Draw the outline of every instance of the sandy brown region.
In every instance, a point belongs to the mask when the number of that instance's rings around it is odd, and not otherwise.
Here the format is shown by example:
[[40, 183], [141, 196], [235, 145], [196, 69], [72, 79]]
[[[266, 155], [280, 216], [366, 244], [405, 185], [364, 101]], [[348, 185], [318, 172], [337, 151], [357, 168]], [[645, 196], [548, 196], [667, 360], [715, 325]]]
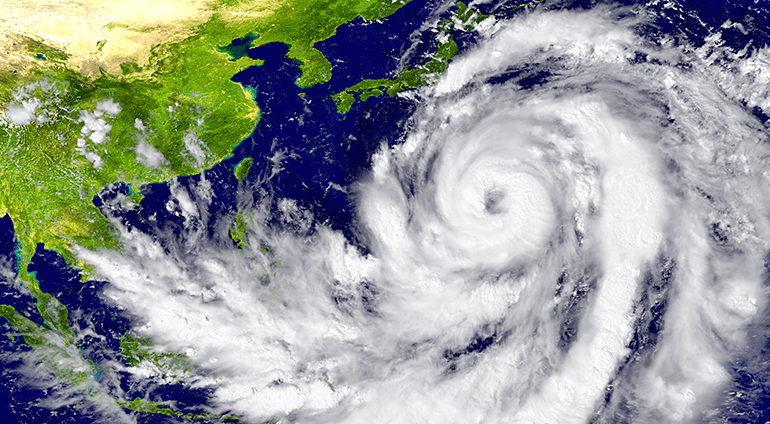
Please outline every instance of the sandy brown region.
[[192, 27], [206, 20], [212, 13], [206, 10], [212, 0], [0, 0], [0, 67], [22, 70], [31, 62], [30, 54], [12, 45], [23, 35], [41, 41], [71, 55], [66, 64], [71, 68], [86, 73], [98, 73], [99, 67], [111, 73], [118, 73], [122, 62], [137, 62], [140, 66], [145, 64], [153, 45], [182, 36]]

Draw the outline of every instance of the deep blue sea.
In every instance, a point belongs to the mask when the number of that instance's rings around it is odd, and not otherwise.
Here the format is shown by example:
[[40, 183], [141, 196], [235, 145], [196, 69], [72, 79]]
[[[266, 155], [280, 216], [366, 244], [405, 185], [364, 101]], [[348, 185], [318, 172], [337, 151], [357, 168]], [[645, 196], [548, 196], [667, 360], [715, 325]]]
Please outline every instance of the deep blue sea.
[[[205, 236], [198, 242], [229, 249], [235, 245], [224, 229], [231, 225], [238, 210], [259, 205], [278, 215], [281, 199], [293, 199], [298, 209], [312, 213], [312, 221], [341, 234], [362, 255], [373, 253], [372, 239], [361, 232], [355, 185], [370, 172], [374, 155], [385, 146], [401, 146], [417, 124], [414, 118], [429, 92], [413, 90], [407, 95], [378, 97], [356, 102], [348, 113], [339, 114], [330, 96], [365, 79], [393, 78], [405, 68], [426, 62], [437, 45], [436, 20], [451, 16], [457, 8], [453, 4], [413, 0], [390, 17], [374, 22], [357, 19], [338, 28], [335, 35], [315, 45], [333, 65], [331, 81], [306, 89], [294, 84], [301, 72], [297, 63], [285, 57], [289, 46], [275, 42], [242, 52], [251, 59], [265, 61], [230, 77], [233, 81], [255, 90], [261, 117], [252, 134], [235, 147], [232, 156], [199, 175], [183, 176], [175, 184], [188, 190], [195, 203], [195, 188], [204, 180], [210, 183], [215, 197], [205, 215], [190, 222], [166, 206], [175, 200], [170, 182], [140, 187], [144, 197], [139, 207], [124, 209], [118, 201], [130, 188], [120, 181], [106, 188], [92, 201], [105, 215], [152, 238], [170, 254], [184, 252], [192, 234]], [[744, 60], [770, 42], [770, 6], [760, 1], [675, 1], [643, 2], [549, 1], [514, 10], [518, 2], [491, 2], [473, 6], [485, 14], [496, 14], [501, 22], [525, 14], [613, 7], [630, 15], [643, 9], [648, 17], [633, 26], [639, 37], [654, 46], [663, 41], [690, 51], [703, 47], [717, 31], [721, 34], [720, 50], [738, 52], [745, 50]], [[627, 354], [619, 363], [591, 417], [584, 422], [642, 423], [652, 415], [642, 415], [633, 391], [628, 387], [652, 364], [667, 327], [667, 311], [679, 292], [675, 282], [683, 266], [671, 255], [661, 254], [640, 278], [642, 288], [634, 305], [634, 323]], [[133, 326], [141, 325], [141, 319], [105, 298], [103, 292], [109, 281], [80, 281], [80, 274], [66, 265], [62, 257], [40, 244], [28, 270], [36, 276], [42, 290], [55, 296], [69, 309], [72, 325], [93, 330], [79, 337], [79, 349], [98, 365], [121, 360], [119, 341]], [[5, 325], [0, 343], [0, 421], [10, 423], [112, 423], [85, 398], [45, 403], [67, 391], [39, 364], [26, 362], [14, 353], [31, 351]], [[770, 423], [770, 393], [765, 384], [770, 376], [770, 311], [762, 306], [744, 327], [749, 341], [724, 367], [733, 383], [715, 395], [708, 414], [697, 414], [694, 422], [747, 423]], [[94, 389], [129, 399], [173, 401], [178, 411], [197, 413], [215, 408], [214, 388], [192, 388], [184, 382], [169, 383], [153, 382], [125, 372], [102, 369], [116, 377], [120, 387], [98, 386], [101, 376], [96, 374]], [[578, 337], [581, 319], [592, 306], [590, 298], [600, 276], [586, 268], [584, 273], [566, 270], [554, 286], [557, 298], [563, 286], [574, 293], [553, 312], [560, 317], [558, 349], [567, 352]], [[464, 345], [445, 346], [438, 357], [447, 376], [454, 375], [511, 339], [517, 330], [501, 320], [477, 329]], [[515, 63], [486, 77], [482, 84], [494, 89], [513, 83], [536, 98], [539, 90], [550, 90], [565, 72], [556, 58], [553, 62]], [[11, 305], [35, 322], [44, 324], [31, 297], [23, 293], [6, 274], [0, 286], [0, 303]], [[13, 223], [8, 216], [0, 219], [0, 260], [10, 272], [17, 272]], [[475, 30], [451, 30], [460, 48], [459, 57], [476, 47], [480, 36]], [[126, 411], [131, 420], [141, 423], [187, 422], [192, 420]], [[275, 218], [268, 222], [272, 229], [312, 236], [318, 227], [292, 227], [291, 223]], [[764, 125], [766, 139], [770, 110], [744, 102], [746, 113]], [[255, 158], [251, 170], [242, 183], [233, 176], [234, 167], [246, 157]], [[723, 55], [708, 66], [730, 68], [730, 55]], [[640, 50], [634, 60], [641, 64], [659, 61]], [[715, 240], [729, 237], [717, 223], [712, 225]], [[27, 382], [31, 367], [37, 367], [35, 382]], [[325, 422], [323, 417], [304, 421], [298, 412], [297, 422]], [[409, 197], [415, 188], [403, 187]], [[737, 399], [729, 392], [743, 392]], [[499, 422], [492, 418], [478, 422]]]

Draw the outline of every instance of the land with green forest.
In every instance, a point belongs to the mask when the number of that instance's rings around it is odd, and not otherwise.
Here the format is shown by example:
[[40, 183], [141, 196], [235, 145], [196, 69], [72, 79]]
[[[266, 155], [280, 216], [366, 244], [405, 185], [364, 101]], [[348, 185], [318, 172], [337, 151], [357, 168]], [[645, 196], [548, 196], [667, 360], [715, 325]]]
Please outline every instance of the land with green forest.
[[[93, 60], [63, 44], [36, 35], [31, 31], [11, 35], [13, 60], [0, 61], [0, 197], [0, 216], [10, 215], [16, 232], [18, 280], [35, 300], [44, 324], [40, 327], [8, 305], [0, 305], [0, 312], [13, 330], [8, 333], [33, 348], [41, 362], [64, 383], [87, 391], [93, 375], [100, 371], [95, 363], [82, 358], [77, 347], [79, 338], [71, 326], [68, 309], [52, 295], [43, 292], [28, 266], [39, 244], [58, 253], [87, 279], [93, 271], [76, 256], [75, 245], [91, 250], [121, 248], [117, 230], [92, 203], [95, 196], [111, 183], [124, 182], [131, 188], [123, 204], [127, 207], [141, 203], [143, 185], [201, 172], [228, 157], [234, 148], [252, 131], [260, 117], [253, 93], [229, 79], [244, 68], [261, 65], [232, 48], [232, 40], [247, 38], [244, 49], [275, 41], [290, 45], [288, 56], [299, 62], [302, 73], [296, 84], [304, 88], [330, 80], [331, 64], [312, 44], [334, 35], [337, 27], [355, 18], [378, 19], [394, 13], [406, 1], [374, 0], [281, 1], [223, 0], [211, 2], [201, 19], [189, 20], [189, 27], [164, 32], [174, 35], [151, 47], [145, 56], [139, 53], [121, 60], [113, 40], [158, 40], [150, 37], [156, 29], [116, 22], [100, 30], [122, 36], [95, 41]], [[120, 345], [127, 368], [152, 365], [158, 374], [180, 379], [195, 370], [183, 354], [156, 351], [151, 341], [140, 336], [125, 336]], [[180, 412], [160, 402], [115, 400], [123, 409], [181, 417]], [[233, 170], [239, 181], [247, 176], [251, 162], [246, 160]], [[193, 414], [189, 419], [220, 419], [203, 414]], [[243, 232], [242, 225], [233, 216], [235, 232]], [[112, 62], [97, 62], [108, 56]]]
[[[251, 133], [261, 117], [254, 93], [229, 79], [247, 67], [262, 65], [246, 56], [248, 49], [276, 41], [289, 45], [288, 57], [299, 62], [301, 75], [295, 83], [302, 88], [324, 83], [331, 78], [332, 64], [312, 45], [335, 34], [337, 27], [359, 17], [372, 20], [389, 16], [409, 1], [373, 0], [148, 0], [147, 5], [194, 5], [200, 13], [192, 17], [181, 7], [172, 25], [113, 22], [87, 35], [108, 34], [83, 48], [82, 40], [69, 44], [22, 31], [0, 39], [14, 43], [0, 59], [0, 216], [10, 215], [15, 229], [17, 280], [24, 294], [34, 298], [44, 325], [37, 324], [8, 305], [0, 305], [0, 314], [8, 324], [7, 336], [31, 347], [37, 360], [62, 382], [85, 395], [136, 412], [211, 422], [232, 422], [239, 417], [183, 411], [174, 400], [115, 399], [91, 392], [95, 376], [106, 371], [80, 352], [81, 335], [72, 327], [68, 309], [52, 295], [42, 291], [34, 273], [27, 269], [39, 245], [58, 253], [87, 280], [94, 272], [77, 257], [76, 246], [92, 250], [122, 248], [116, 228], [92, 203], [95, 196], [110, 184], [122, 182], [130, 188], [121, 205], [127, 208], [141, 206], [143, 186], [205, 171], [230, 156], [234, 148]], [[431, 57], [391, 78], [362, 81], [331, 97], [341, 114], [347, 113], [355, 102], [423, 86], [436, 80], [459, 50], [449, 29], [471, 29], [489, 17], [459, 2], [453, 16], [438, 23], [436, 48]], [[195, 374], [195, 364], [186, 354], [161, 350], [151, 339], [129, 332], [120, 339], [121, 356], [126, 371], [142, 370], [143, 375], [179, 382]], [[232, 217], [231, 237], [236, 248], [248, 249], [247, 233], [250, 216], [241, 210]], [[282, 267], [268, 246], [260, 246], [267, 280]], [[244, 184], [255, 159], [248, 157], [232, 168], [235, 178]], [[27, 22], [20, 18], [14, 29]]]
[[469, 30], [489, 17], [469, 7], [464, 2], [458, 2], [456, 11], [452, 17], [443, 19], [438, 25], [439, 35], [437, 39], [437, 47], [431, 58], [423, 62], [405, 69], [394, 78], [364, 80], [332, 96], [339, 113], [344, 114], [348, 112], [356, 101], [364, 102], [370, 98], [380, 96], [386, 93], [390, 96], [394, 96], [405, 90], [417, 88], [433, 82], [446, 70], [449, 62], [458, 52], [458, 47], [449, 31], [454, 28]]

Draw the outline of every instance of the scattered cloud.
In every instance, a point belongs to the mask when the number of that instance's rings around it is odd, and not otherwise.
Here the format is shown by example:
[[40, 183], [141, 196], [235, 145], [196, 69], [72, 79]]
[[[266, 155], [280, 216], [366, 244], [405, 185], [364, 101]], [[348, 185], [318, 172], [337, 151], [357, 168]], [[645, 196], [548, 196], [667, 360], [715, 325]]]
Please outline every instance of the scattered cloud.
[[207, 147], [194, 131], [189, 131], [184, 134], [183, 139], [184, 145], [191, 156], [194, 164], [199, 168], [203, 167], [206, 163], [207, 159], [211, 154]]
[[137, 144], [135, 148], [136, 158], [137, 162], [146, 167], [152, 169], [160, 169], [168, 164], [168, 162], [164, 155], [147, 141], [150, 136], [149, 130], [139, 118], [137, 118], [134, 123], [134, 127], [139, 133], [135, 136]]
[[59, 85], [45, 79], [44, 79], [19, 87], [11, 93], [13, 99], [9, 102], [5, 112], [6, 119], [15, 125], [20, 126], [25, 126], [35, 122], [43, 124], [51, 121], [48, 109], [59, 100], [55, 97], [63, 91]]
[[[630, 401], [640, 422], [679, 422], [697, 419], [729, 380], [731, 359], [749, 344], [748, 328], [765, 306], [764, 260], [770, 235], [767, 158], [770, 153], [759, 122], [741, 105], [743, 93], [721, 91], [710, 67], [699, 67], [702, 57], [684, 49], [646, 44], [633, 33], [638, 19], [617, 20], [605, 9], [591, 12], [534, 12], [505, 23], [491, 23], [480, 45], [455, 60], [435, 87], [425, 89], [407, 141], [396, 147], [382, 146], [372, 160], [371, 173], [352, 187], [356, 210], [356, 230], [367, 243], [366, 252], [318, 221], [295, 200], [266, 198], [248, 208], [248, 242], [242, 250], [227, 241], [229, 228], [221, 225], [210, 235], [208, 209], [213, 195], [208, 181], [187, 185], [172, 180], [167, 208], [184, 219], [184, 229], [150, 235], [120, 227], [125, 250], [78, 253], [111, 283], [103, 295], [135, 315], [138, 332], [152, 337], [164, 349], [186, 352], [197, 367], [190, 386], [212, 388], [217, 411], [236, 411], [257, 422], [287, 417], [302, 423], [471, 422], [585, 422], [595, 416], [607, 423]], [[511, 69], [534, 72], [558, 69], [534, 90], [519, 77], [500, 82], [491, 79]], [[185, 134], [185, 147], [199, 166], [208, 154], [193, 133]], [[647, 331], [657, 310], [665, 330], [640, 342], [637, 331]], [[628, 60], [637, 48], [653, 59], [644, 63]], [[649, 304], [649, 295], [659, 296], [661, 304]], [[276, 229], [272, 222], [291, 224]]]

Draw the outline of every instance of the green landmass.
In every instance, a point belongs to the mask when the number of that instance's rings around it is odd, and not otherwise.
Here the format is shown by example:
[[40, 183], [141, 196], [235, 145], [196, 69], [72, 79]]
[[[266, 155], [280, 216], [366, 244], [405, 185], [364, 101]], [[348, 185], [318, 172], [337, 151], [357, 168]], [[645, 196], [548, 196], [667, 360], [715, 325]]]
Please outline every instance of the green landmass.
[[473, 9], [463, 2], [457, 2], [456, 21], [462, 28], [469, 31], [474, 29], [475, 24], [478, 24], [489, 16], [481, 13]]
[[[120, 78], [105, 74], [93, 81], [62, 66], [51, 66], [24, 74], [18, 73], [0, 76], [0, 103], [4, 108], [11, 104], [21, 105], [12, 95], [24, 94], [24, 100], [40, 103], [32, 123], [20, 126], [12, 125], [8, 118], [0, 123], [0, 172], [4, 177], [0, 182], [0, 215], [10, 215], [14, 223], [18, 249], [19, 278], [35, 298], [46, 328], [38, 328], [9, 306], [2, 306], [2, 315], [37, 353], [40, 360], [54, 375], [69, 385], [80, 385], [87, 381], [94, 368], [86, 366], [74, 344], [75, 335], [70, 326], [68, 309], [51, 295], [42, 291], [33, 273], [28, 272], [29, 263], [39, 243], [61, 254], [69, 264], [87, 272], [87, 267], [75, 257], [72, 246], [76, 244], [91, 249], [119, 247], [116, 230], [90, 201], [102, 188], [113, 182], [124, 181], [134, 187], [200, 171], [227, 157], [238, 142], [251, 132], [258, 116], [252, 93], [229, 81], [229, 77], [249, 64], [229, 61], [204, 40], [219, 27], [202, 27], [198, 34], [173, 45], [158, 49], [153, 74], [139, 78]], [[130, 360], [145, 360], [163, 373], [174, 376], [193, 371], [179, 354], [151, 352], [138, 342], [123, 341]], [[111, 126], [103, 143], [95, 143], [82, 133], [83, 117]], [[150, 146], [163, 159], [154, 164], [137, 159], [137, 149], [139, 145]], [[120, 110], [116, 115], [100, 110], [97, 105], [106, 101], [116, 102]], [[91, 161], [80, 150], [84, 141], [89, 152], [99, 155], [100, 162]], [[132, 191], [126, 198], [137, 205], [144, 196]], [[123, 66], [124, 74], [140, 72], [139, 66]], [[37, 49], [54, 58], [55, 54], [36, 45]]]
[[[337, 107], [338, 112], [344, 114], [348, 112], [356, 101], [356, 97], [354, 94], [357, 90], [355, 86], [350, 87], [345, 91], [341, 92], [332, 96], [332, 99]], [[390, 83], [390, 80], [381, 80], [385, 83]], [[375, 88], [380, 86], [379, 84], [374, 86]]]
[[[268, 286], [275, 279], [276, 275], [283, 267], [282, 260], [275, 255], [273, 248], [265, 244], [260, 244], [257, 252], [253, 256], [249, 250], [249, 243], [247, 237], [248, 228], [253, 218], [253, 214], [248, 210], [240, 210], [236, 215], [234, 223], [230, 228], [230, 236], [233, 242], [238, 248], [242, 254], [247, 254], [251, 255], [250, 266], [253, 272], [257, 273], [256, 282], [263, 286]], [[274, 297], [277, 292], [274, 291], [271, 296]]]
[[188, 375], [191, 375], [194, 370], [192, 362], [185, 354], [174, 352], [158, 352], [150, 338], [125, 334], [120, 341], [121, 354], [128, 365], [132, 367], [142, 367], [152, 369], [157, 375], [175, 378], [181, 378]]
[[406, 69], [394, 78], [390, 79], [367, 79], [347, 88], [343, 91], [331, 96], [337, 107], [339, 113], [344, 114], [348, 112], [356, 100], [365, 101], [372, 97], [378, 97], [385, 93], [391, 96], [408, 89], [417, 88], [435, 81], [441, 73], [445, 71], [449, 62], [458, 52], [458, 47], [449, 31], [454, 25], [466, 30], [472, 30], [475, 25], [488, 18], [489, 15], [482, 14], [469, 7], [464, 2], [458, 2], [456, 11], [453, 17], [442, 20], [438, 25], [439, 32], [437, 49], [432, 58], [411, 68]]
[[[54, 375], [75, 388], [88, 383], [97, 367], [80, 355], [67, 308], [53, 296], [43, 292], [28, 266], [39, 244], [62, 255], [67, 263], [81, 271], [84, 279], [90, 276], [90, 269], [74, 255], [73, 245], [95, 250], [120, 248], [117, 231], [91, 202], [98, 192], [113, 182], [128, 183], [129, 193], [121, 202], [122, 207], [133, 207], [142, 201], [141, 186], [199, 172], [227, 158], [238, 143], [252, 131], [260, 116], [253, 91], [230, 81], [230, 77], [249, 66], [262, 64], [245, 58], [247, 49], [278, 40], [290, 46], [288, 57], [299, 61], [302, 73], [296, 84], [304, 88], [330, 80], [332, 66], [312, 44], [334, 35], [337, 27], [358, 17], [373, 20], [389, 16], [409, 0], [287, 0], [269, 3], [253, 0], [219, 0], [209, 20], [191, 30], [188, 38], [155, 46], [145, 67], [133, 62], [121, 63], [119, 76], [103, 72], [94, 79], [65, 67], [69, 54], [32, 38], [21, 38], [19, 48], [40, 59], [32, 68], [0, 74], [0, 110], [9, 111], [0, 121], [0, 207], [0, 215], [8, 215], [13, 219], [17, 242], [18, 278], [35, 298], [45, 326], [40, 327], [8, 305], [0, 305], [0, 314]], [[340, 111], [348, 111], [353, 102], [423, 85], [445, 69], [449, 60], [457, 53], [457, 46], [447, 32], [432, 59], [389, 80], [366, 80], [334, 96]], [[192, 372], [192, 365], [184, 354], [158, 351], [147, 338], [126, 335], [121, 340], [121, 352], [129, 367], [151, 366], [163, 375], [179, 377]], [[121, 407], [135, 411], [194, 419], [233, 420], [238, 418], [183, 413], [168, 406], [174, 403], [116, 400]], [[247, 248], [246, 225], [250, 218], [239, 212], [230, 234], [238, 248]], [[261, 277], [266, 282], [281, 265], [267, 246], [260, 246], [268, 272]], [[253, 162], [249, 157], [233, 170], [237, 179], [243, 182]], [[457, 7], [463, 22], [477, 22], [479, 14]], [[23, 125], [11, 124], [11, 105], [16, 119], [29, 120]], [[111, 28], [127, 28], [117, 22]]]
[[[33, 283], [24, 272], [38, 242], [64, 256], [70, 264], [79, 265], [71, 250], [73, 243], [89, 248], [117, 247], [116, 235], [111, 225], [91, 203], [92, 198], [105, 186], [115, 181], [124, 181], [136, 187], [152, 182], [168, 180], [175, 176], [196, 173], [224, 159], [253, 128], [257, 118], [257, 109], [251, 94], [228, 78], [249, 64], [229, 61], [205, 40], [223, 30], [215, 21], [202, 27], [199, 33], [178, 43], [160, 48], [155, 59], [157, 70], [148, 78], [117, 78], [106, 74], [93, 81], [63, 67], [49, 68], [26, 75], [12, 74], [0, 76], [0, 100], [4, 106], [12, 103], [12, 93], [27, 92], [28, 98], [43, 103], [37, 112], [43, 119], [24, 126], [0, 125], [0, 171], [5, 177], [0, 183], [0, 214], [10, 213], [16, 227], [23, 280]], [[111, 127], [104, 142], [97, 145], [81, 135], [83, 113], [97, 113], [96, 104], [107, 99], [116, 102], [122, 110], [114, 116], [104, 113], [100, 118]], [[137, 157], [137, 145], [151, 146], [161, 159], [155, 166], [140, 163]], [[98, 167], [77, 150], [79, 140], [84, 140], [91, 150], [102, 159]], [[144, 130], [137, 129], [138, 122]]]
[[27, 51], [33, 56], [39, 55], [43, 55], [46, 60], [65, 61], [71, 56], [60, 50], [27, 36], [19, 35], [20, 39], [18, 43]]
[[145, 400], [141, 398], [136, 398], [131, 401], [127, 401], [115, 398], [118, 405], [126, 409], [138, 412], [164, 415], [176, 418], [183, 418], [191, 420], [204, 420], [212, 422], [222, 423], [226, 421], [236, 421], [241, 418], [231, 415], [219, 416], [207, 413], [187, 413], [173, 409], [168, 402], [158, 402]]
[[234, 170], [234, 175], [239, 182], [243, 182], [249, 171], [253, 163], [253, 158], [247, 157], [237, 164]]
[[0, 316], [6, 319], [16, 332], [22, 337], [24, 342], [36, 352], [43, 365], [54, 375], [62, 381], [71, 386], [86, 390], [89, 385], [90, 377], [96, 368], [92, 361], [83, 359], [78, 349], [74, 344], [72, 339], [64, 338], [45, 327], [41, 327], [19, 313], [13, 307], [6, 305], [0, 305]]
[[124, 62], [120, 64], [121, 71], [124, 75], [133, 74], [141, 72], [144, 69], [136, 63], [134, 62]]
[[248, 228], [248, 223], [251, 219], [251, 212], [244, 210], [242, 210], [237, 213], [235, 221], [233, 225], [230, 229], [230, 234], [231, 238], [238, 248], [245, 249], [248, 245], [248, 241], [246, 237], [246, 233]]
[[302, 74], [296, 83], [301, 87], [308, 87], [328, 81], [331, 77], [331, 65], [321, 52], [313, 47], [314, 43], [327, 39], [336, 33], [336, 28], [354, 19], [361, 17], [370, 20], [377, 20], [391, 15], [411, 0], [284, 0], [276, 8], [274, 3], [250, 0], [220, 0], [214, 9], [245, 14], [264, 14], [264, 17], [251, 21], [245, 19], [236, 21], [244, 25], [238, 36], [249, 33], [259, 34], [259, 38], [251, 42], [252, 48], [271, 42], [281, 42], [290, 46], [287, 56], [299, 62]]
[[28, 274], [33, 278], [34, 282], [28, 286], [33, 295], [37, 300], [37, 307], [48, 328], [57, 332], [61, 335], [64, 343], [69, 344], [73, 342], [75, 338], [75, 334], [69, 324], [69, 314], [67, 308], [54, 297], [47, 293], [42, 292], [34, 272]]

